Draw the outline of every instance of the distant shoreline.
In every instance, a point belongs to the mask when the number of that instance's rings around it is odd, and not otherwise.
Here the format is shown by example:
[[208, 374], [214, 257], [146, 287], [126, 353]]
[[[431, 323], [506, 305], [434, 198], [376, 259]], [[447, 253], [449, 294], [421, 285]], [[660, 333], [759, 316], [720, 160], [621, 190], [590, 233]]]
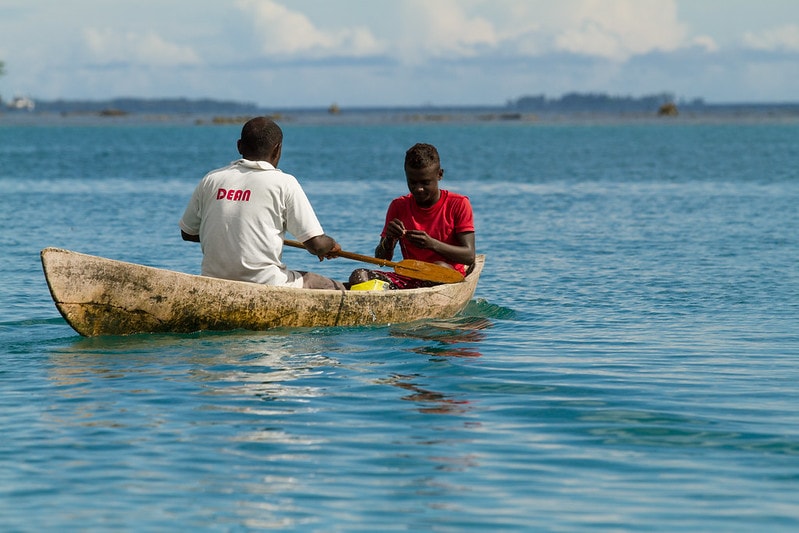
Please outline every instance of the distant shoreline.
[[682, 111], [676, 116], [658, 116], [657, 113], [584, 111], [533, 113], [510, 113], [502, 109], [393, 109], [343, 110], [335, 115], [323, 110], [300, 110], [260, 111], [250, 114], [223, 115], [199, 113], [140, 113], [104, 114], [96, 112], [74, 113], [22, 112], [0, 112], [0, 127], [27, 125], [95, 125], [178, 125], [219, 126], [240, 125], [253, 116], [262, 115], [270, 116], [281, 124], [340, 125], [417, 124], [425, 123], [450, 124], [476, 123], [497, 124], [579, 124], [670, 123], [680, 124], [695, 123], [772, 123], [779, 122], [792, 123], [799, 122], [799, 106], [779, 107], [751, 107], [707, 109], [699, 111]]
[[[605, 123], [658, 121], [693, 122], [754, 122], [799, 121], [799, 103], [743, 103], [711, 104], [698, 99], [688, 102], [674, 102], [668, 94], [634, 98], [587, 94], [570, 94], [558, 99], [547, 99], [542, 96], [521, 98], [501, 106], [340, 107], [334, 104], [327, 108], [303, 108], [265, 109], [249, 103], [210, 100], [122, 98], [104, 101], [36, 101], [34, 109], [0, 109], [0, 125], [43, 124], [126, 124], [147, 123], [213, 125], [241, 124], [253, 116], [268, 115], [283, 123], [314, 124], [462, 123], [467, 122], [524, 123]], [[664, 107], [672, 112], [664, 116]]]

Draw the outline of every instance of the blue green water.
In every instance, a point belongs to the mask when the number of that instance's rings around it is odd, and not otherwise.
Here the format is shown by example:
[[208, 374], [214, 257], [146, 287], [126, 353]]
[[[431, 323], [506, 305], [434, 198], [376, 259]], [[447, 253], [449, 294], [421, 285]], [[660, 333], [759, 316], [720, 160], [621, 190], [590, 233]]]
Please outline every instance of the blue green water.
[[[664, 122], [526, 123], [283, 124], [286, 136], [281, 167], [302, 181], [323, 225], [347, 250], [368, 254], [376, 244], [388, 200], [404, 192], [403, 153], [415, 141], [438, 145], [446, 173], [442, 186], [470, 196], [475, 209], [478, 251], [488, 257], [476, 295], [464, 315], [451, 320], [379, 327], [81, 338], [64, 322], [51, 302], [37, 253], [48, 245], [197, 274], [201, 258], [197, 244], [181, 242], [176, 222], [201, 175], [234, 159], [238, 127], [178, 124], [0, 125], [0, 519], [2, 531], [260, 531], [796, 531], [799, 519], [799, 122], [711, 122], [680, 120]], [[343, 279], [360, 264], [342, 259], [320, 263], [302, 251], [285, 251], [289, 264]]]

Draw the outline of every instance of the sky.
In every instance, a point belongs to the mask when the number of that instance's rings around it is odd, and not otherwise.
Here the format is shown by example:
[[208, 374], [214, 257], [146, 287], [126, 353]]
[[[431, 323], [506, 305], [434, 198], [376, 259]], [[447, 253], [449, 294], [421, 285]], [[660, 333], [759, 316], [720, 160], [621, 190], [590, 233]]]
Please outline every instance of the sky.
[[571, 92], [637, 97], [671, 92], [678, 100], [704, 99], [708, 103], [799, 102], [799, 0], [66, 0], [0, 0], [0, 59], [5, 65], [0, 81], [0, 98], [7, 102], [16, 95], [42, 100], [104, 100], [118, 97], [214, 99], [256, 104], [265, 108], [326, 107], [334, 103], [343, 107], [446, 105], [501, 105], [526, 95], [542, 95], [554, 99]]

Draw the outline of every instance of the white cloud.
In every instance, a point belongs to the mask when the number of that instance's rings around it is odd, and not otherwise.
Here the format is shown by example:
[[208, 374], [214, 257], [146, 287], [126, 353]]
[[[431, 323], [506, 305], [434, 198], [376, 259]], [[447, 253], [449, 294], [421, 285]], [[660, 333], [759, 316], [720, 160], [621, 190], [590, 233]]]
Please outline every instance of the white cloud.
[[563, 29], [558, 31], [554, 41], [557, 50], [615, 60], [623, 61], [634, 55], [647, 53], [655, 50], [664, 51], [674, 50], [683, 44], [686, 32], [684, 25], [678, 21], [676, 5], [674, 1], [653, 0], [580, 0], [569, 3], [572, 7], [568, 22], [564, 20]]
[[617, 61], [624, 61], [635, 55], [658, 51], [671, 51], [688, 45], [686, 25], [679, 20], [675, 0], [540, 0], [517, 1], [513, 0], [410, 0], [402, 2], [400, 14], [402, 34], [394, 37], [405, 62], [423, 62], [426, 58], [447, 56], [453, 58], [499, 55], [522, 56], [541, 56], [553, 53], [565, 53]]
[[712, 37], [705, 35], [701, 35], [693, 38], [691, 42], [695, 46], [707, 52], [718, 52], [720, 48], [716, 41]]
[[280, 54], [288, 55], [293, 58], [302, 57], [309, 57], [313, 58], [339, 56], [363, 57], [380, 53], [384, 50], [384, 45], [365, 27], [343, 28], [331, 31], [319, 29], [305, 14], [290, 9], [281, 4], [268, 0], [239, 0], [235, 6], [251, 16], [255, 35], [259, 42], [262, 52], [276, 58]]
[[116, 63], [129, 63], [156, 66], [197, 65], [201, 63], [200, 59], [191, 47], [178, 45], [165, 40], [153, 32], [142, 33], [130, 32], [119, 32], [109, 29], [99, 29], [89, 28], [84, 31], [84, 40], [92, 60], [101, 64]]
[[767, 51], [778, 51], [799, 52], [799, 25], [791, 24], [759, 32], [746, 32], [744, 35], [744, 44], [748, 47], [756, 50]]
[[466, 14], [461, 4], [454, 0], [412, 0], [403, 3], [402, 14], [403, 21], [402, 34], [399, 38], [405, 61], [414, 62], [422, 56], [443, 56], [470, 57], [476, 55], [479, 49], [496, 47], [499, 43], [499, 39], [492, 23], [485, 18]]

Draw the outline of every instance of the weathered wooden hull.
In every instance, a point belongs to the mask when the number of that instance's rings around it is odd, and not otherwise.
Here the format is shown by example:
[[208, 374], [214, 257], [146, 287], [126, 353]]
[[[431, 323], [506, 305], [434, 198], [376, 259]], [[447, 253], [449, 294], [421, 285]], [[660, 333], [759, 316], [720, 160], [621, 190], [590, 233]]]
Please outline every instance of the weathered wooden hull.
[[402, 323], [428, 318], [448, 318], [460, 312], [472, 298], [484, 263], [484, 256], [478, 256], [473, 272], [463, 282], [420, 289], [397, 291], [348, 291], [293, 289], [205, 277], [93, 256], [56, 248], [45, 248], [41, 253], [44, 274], [56, 307], [72, 328], [83, 336], [122, 335], [150, 332], [186, 332], [235, 329], [264, 330], [279, 327], [320, 327]]

